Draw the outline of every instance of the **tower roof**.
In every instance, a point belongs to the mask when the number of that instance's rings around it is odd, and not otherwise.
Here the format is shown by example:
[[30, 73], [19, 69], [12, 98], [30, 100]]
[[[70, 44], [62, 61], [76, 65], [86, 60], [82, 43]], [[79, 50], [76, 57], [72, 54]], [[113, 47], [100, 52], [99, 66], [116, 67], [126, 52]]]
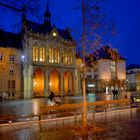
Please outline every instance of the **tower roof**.
[[51, 15], [49, 8], [49, 5], [47, 1], [47, 5], [46, 10], [44, 14], [44, 17], [50, 17]]

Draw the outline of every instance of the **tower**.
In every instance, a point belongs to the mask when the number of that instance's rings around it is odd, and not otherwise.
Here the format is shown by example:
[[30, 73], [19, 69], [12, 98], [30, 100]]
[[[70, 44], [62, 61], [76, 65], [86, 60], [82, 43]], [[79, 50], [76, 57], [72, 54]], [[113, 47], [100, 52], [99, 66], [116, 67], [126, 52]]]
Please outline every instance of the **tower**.
[[47, 6], [46, 10], [44, 14], [44, 24], [47, 26], [51, 26], [51, 14], [49, 10], [49, 6], [47, 1]]

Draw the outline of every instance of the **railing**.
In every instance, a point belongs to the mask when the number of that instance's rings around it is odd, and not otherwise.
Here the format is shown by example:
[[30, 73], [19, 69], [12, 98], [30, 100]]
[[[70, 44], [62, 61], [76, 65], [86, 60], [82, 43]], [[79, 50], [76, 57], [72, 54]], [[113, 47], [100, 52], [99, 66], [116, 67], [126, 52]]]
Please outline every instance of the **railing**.
[[[62, 113], [63, 115], [67, 113], [73, 113], [72, 117], [74, 120], [74, 122], [77, 118], [77, 113], [81, 114], [81, 118], [82, 117], [83, 107], [83, 103], [79, 103], [81, 104], [66, 104], [53, 106], [49, 106], [41, 107], [40, 109], [40, 113], [36, 115], [19, 116], [9, 117], [1, 117], [0, 120], [7, 121], [12, 120], [22, 119], [25, 118], [25, 119], [30, 118], [36, 117], [39, 119], [35, 120], [39, 122], [44, 120], [42, 120], [42, 116], [44, 116], [54, 114], [60, 113], [60, 114]], [[103, 101], [91, 102], [87, 102], [87, 106], [88, 110], [91, 110], [95, 118], [95, 111], [99, 111], [99, 110], [103, 112], [106, 112], [110, 110], [108, 109], [114, 109], [120, 107], [128, 106], [130, 107], [131, 100], [129, 99], [126, 99], [122, 100], [115, 100]], [[61, 115], [62, 119], [60, 117], [59, 120], [67, 119], [62, 116]], [[55, 119], [50, 119], [51, 121], [59, 119], [57, 118], [53, 118]], [[9, 122], [11, 123], [13, 121]], [[34, 122], [33, 120], [32, 122]], [[21, 123], [23, 123], [22, 121]]]

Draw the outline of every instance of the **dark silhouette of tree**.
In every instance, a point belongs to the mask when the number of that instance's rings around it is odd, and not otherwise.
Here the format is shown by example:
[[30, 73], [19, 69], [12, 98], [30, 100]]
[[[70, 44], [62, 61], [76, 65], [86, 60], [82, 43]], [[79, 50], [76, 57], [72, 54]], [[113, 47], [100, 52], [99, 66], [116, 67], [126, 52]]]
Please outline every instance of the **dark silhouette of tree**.
[[34, 17], [39, 18], [39, 0], [0, 0], [0, 8], [1, 14], [3, 14], [3, 10], [7, 12], [11, 12], [15, 14], [15, 20], [18, 16], [18, 19], [20, 16], [20, 21], [14, 25], [14, 28], [19, 25], [21, 25], [22, 18], [25, 17], [26, 17], [26, 15], [36, 16]]

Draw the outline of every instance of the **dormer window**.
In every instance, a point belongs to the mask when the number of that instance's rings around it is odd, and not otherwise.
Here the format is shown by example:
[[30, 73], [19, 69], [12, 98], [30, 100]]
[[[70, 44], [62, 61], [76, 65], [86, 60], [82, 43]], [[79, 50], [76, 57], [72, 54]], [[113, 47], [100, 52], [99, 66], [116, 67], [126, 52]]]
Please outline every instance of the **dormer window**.
[[52, 33], [53, 37], [56, 37], [58, 35], [56, 34], [58, 33], [54, 32]]

